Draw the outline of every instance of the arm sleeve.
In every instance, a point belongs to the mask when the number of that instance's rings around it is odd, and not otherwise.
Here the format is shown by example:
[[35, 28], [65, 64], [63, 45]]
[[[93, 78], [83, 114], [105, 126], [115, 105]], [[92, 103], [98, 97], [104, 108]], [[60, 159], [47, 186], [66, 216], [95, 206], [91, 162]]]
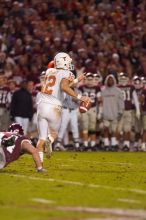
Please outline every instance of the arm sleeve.
[[9, 91], [7, 95], [8, 108], [10, 106], [12, 99], [12, 95]]
[[118, 100], [118, 105], [119, 113], [122, 114], [123, 114], [124, 109], [125, 107], [124, 102], [124, 98], [121, 90], [120, 89]]
[[132, 94], [132, 96], [136, 110], [136, 111], [140, 111], [140, 109], [138, 97], [136, 91], [134, 90]]

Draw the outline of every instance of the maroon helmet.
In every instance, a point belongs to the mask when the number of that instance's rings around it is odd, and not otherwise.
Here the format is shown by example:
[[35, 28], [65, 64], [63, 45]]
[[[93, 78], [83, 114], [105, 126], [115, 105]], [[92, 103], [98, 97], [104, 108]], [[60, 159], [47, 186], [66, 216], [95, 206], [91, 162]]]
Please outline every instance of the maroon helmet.
[[13, 123], [9, 126], [8, 131], [10, 132], [14, 132], [20, 134], [20, 135], [24, 135], [24, 131], [22, 127], [19, 123]]

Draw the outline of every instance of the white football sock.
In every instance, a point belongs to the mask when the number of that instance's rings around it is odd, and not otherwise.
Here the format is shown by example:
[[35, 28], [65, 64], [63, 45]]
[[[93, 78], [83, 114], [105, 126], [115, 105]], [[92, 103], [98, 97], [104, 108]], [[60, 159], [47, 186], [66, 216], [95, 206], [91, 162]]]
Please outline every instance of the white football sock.
[[40, 151], [39, 150], [39, 154], [41, 162], [43, 163], [43, 159], [44, 153]]

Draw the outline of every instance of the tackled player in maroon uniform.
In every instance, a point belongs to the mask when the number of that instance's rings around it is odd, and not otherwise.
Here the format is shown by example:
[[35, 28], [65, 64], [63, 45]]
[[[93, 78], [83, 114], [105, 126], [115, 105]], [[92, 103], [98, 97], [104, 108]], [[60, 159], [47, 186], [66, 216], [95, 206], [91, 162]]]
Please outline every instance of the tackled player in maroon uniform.
[[32, 145], [30, 140], [24, 136], [24, 133], [22, 128], [20, 124], [16, 123], [14, 123], [10, 125], [7, 132], [0, 132], [0, 169], [4, 168], [5, 167], [12, 162], [15, 161], [20, 158], [20, 156], [24, 154], [25, 153], [31, 154], [33, 159], [34, 160], [37, 172], [43, 172], [46, 170], [44, 169], [43, 169], [39, 154], [37, 149]]

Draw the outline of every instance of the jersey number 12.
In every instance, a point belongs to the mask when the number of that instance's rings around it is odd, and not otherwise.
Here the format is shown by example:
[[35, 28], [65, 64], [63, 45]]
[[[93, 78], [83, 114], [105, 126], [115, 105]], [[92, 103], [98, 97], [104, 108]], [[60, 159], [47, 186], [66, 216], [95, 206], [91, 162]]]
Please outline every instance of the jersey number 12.
[[42, 87], [42, 92], [50, 95], [53, 93], [53, 89], [51, 88], [55, 85], [56, 79], [57, 78], [53, 75], [49, 75], [51, 76], [46, 76], [45, 80], [44, 81], [44, 85]]

